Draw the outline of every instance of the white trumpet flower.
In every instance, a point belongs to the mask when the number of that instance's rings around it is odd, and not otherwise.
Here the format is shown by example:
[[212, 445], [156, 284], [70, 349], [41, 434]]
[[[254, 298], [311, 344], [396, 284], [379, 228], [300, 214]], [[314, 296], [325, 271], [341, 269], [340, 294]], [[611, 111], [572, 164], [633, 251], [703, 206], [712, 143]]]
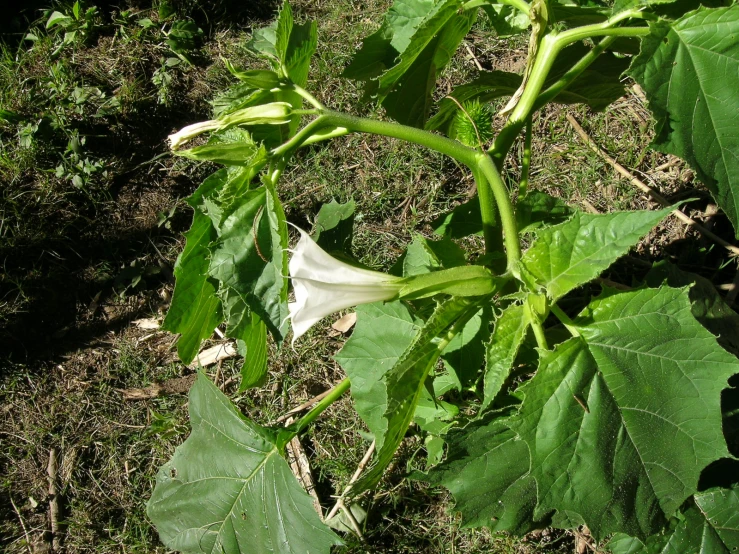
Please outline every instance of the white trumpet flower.
[[291, 105], [284, 102], [274, 102], [267, 104], [244, 108], [222, 116], [216, 119], [199, 122], [185, 127], [168, 137], [171, 149], [176, 151], [183, 144], [193, 138], [205, 132], [224, 130], [235, 125], [282, 124], [289, 122], [291, 115]]
[[313, 325], [324, 317], [338, 311], [361, 304], [390, 300], [396, 298], [403, 287], [404, 279], [386, 274], [356, 267], [336, 259], [331, 256], [315, 243], [306, 232], [299, 229], [301, 237], [292, 253], [292, 257], [289, 263], [289, 271], [295, 294], [295, 302], [288, 304], [289, 314], [293, 328], [293, 343]]

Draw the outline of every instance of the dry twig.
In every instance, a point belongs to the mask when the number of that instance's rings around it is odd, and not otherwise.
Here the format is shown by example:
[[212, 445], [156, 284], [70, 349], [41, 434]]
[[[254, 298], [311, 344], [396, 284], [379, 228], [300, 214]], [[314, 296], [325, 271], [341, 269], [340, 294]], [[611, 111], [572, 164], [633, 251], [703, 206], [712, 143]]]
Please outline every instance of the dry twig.
[[[346, 508], [344, 504], [344, 499], [352, 487], [352, 486], [359, 478], [364, 469], [369, 462], [375, 449], [376, 442], [373, 439], [373, 441], [362, 459], [352, 477], [334, 506], [325, 519], [331, 519], [342, 507]], [[361, 538], [361, 533], [359, 535]]]
[[25, 538], [26, 544], [29, 554], [33, 553], [31, 546], [31, 543], [27, 528], [23, 519], [12, 497], [13, 496], [9, 496], [12, 507], [18, 518], [24, 534]]
[[[636, 177], [601, 148], [594, 141], [584, 130], [572, 115], [567, 114], [567, 118], [569, 122], [584, 142], [595, 152], [608, 162], [616, 171], [657, 202], [663, 206], [667, 207], [671, 205], [668, 200]], [[715, 234], [685, 214], [679, 209], [672, 210], [673, 215], [706, 237], [711, 239], [726, 249], [733, 256], [739, 256], [739, 248], [731, 244]]]
[[[292, 471], [295, 476], [301, 483], [303, 487], [313, 500], [313, 506], [320, 518], [322, 515], [322, 511], [319, 499], [315, 489], [315, 484], [312, 475], [309, 462], [298, 436], [294, 436], [286, 447], [289, 463]], [[285, 421], [285, 426], [289, 426], [293, 422], [293, 418], [291, 417]]]
[[56, 448], [51, 448], [47, 469], [48, 485], [49, 507], [50, 527], [52, 551], [59, 551], [61, 546], [61, 538], [59, 525], [60, 509], [56, 480], [57, 482], [57, 452]]

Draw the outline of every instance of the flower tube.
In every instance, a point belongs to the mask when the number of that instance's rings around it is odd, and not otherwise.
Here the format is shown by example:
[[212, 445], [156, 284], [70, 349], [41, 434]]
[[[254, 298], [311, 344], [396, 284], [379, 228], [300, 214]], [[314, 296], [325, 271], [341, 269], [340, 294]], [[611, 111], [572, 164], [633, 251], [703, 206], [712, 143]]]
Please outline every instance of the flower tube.
[[294, 286], [295, 302], [288, 305], [294, 333], [293, 343], [313, 325], [327, 315], [360, 304], [391, 300], [397, 297], [405, 279], [378, 272], [359, 268], [333, 258], [316, 244], [306, 232], [299, 229], [301, 236], [289, 264], [289, 273]]

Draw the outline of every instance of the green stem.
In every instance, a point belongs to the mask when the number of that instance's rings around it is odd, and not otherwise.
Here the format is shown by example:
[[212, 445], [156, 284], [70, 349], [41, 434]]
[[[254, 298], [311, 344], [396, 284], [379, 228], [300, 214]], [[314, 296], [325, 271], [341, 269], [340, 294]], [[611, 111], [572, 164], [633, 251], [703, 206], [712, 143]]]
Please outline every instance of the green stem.
[[565, 327], [572, 335], [576, 337], [581, 336], [577, 329], [572, 320], [568, 317], [566, 313], [559, 308], [556, 304], [552, 304], [550, 307], [551, 312], [555, 314], [555, 315]]
[[367, 133], [395, 138], [421, 145], [446, 155], [470, 167], [474, 164], [477, 151], [454, 140], [420, 129], [396, 123], [352, 116], [347, 114], [327, 110], [324, 114], [325, 120], [330, 125], [334, 127], [343, 127], [350, 131]]
[[535, 103], [542, 89], [551, 68], [560, 50], [555, 33], [544, 36], [541, 40], [537, 54], [526, 86], [518, 102], [509, 117], [505, 125], [496, 138], [488, 152], [492, 157], [497, 168], [501, 169], [506, 156], [516, 138], [533, 112]]
[[489, 184], [492, 190], [493, 196], [497, 205], [503, 230], [507, 256], [507, 271], [518, 277], [518, 266], [521, 256], [521, 252], [516, 219], [514, 210], [510, 200], [508, 190], [501, 177], [491, 157], [484, 153], [477, 153], [477, 167]]
[[327, 408], [334, 402], [340, 398], [351, 386], [350, 378], [345, 378], [330, 391], [328, 395], [324, 398], [306, 414], [290, 427], [296, 436], [308, 426]]
[[542, 322], [538, 320], [532, 320], [531, 325], [538, 347], [545, 350], [549, 350], [548, 344]]
[[301, 87], [293, 83], [290, 85], [290, 89], [306, 100], [312, 105], [316, 108], [320, 110], [326, 110], [325, 106], [321, 103], [312, 95], [307, 91]]
[[648, 15], [638, 10], [627, 10], [601, 23], [578, 27], [559, 33], [553, 31], [542, 38], [528, 82], [519, 101], [510, 116], [504, 127], [498, 135], [488, 152], [493, 158], [497, 167], [501, 169], [506, 156], [516, 138], [524, 127], [528, 117], [550, 100], [584, 71], [611, 42], [598, 45], [545, 93], [541, 94], [543, 86], [556, 57], [562, 49], [579, 40], [597, 36], [619, 37], [642, 36], [649, 34], [649, 27], [613, 27], [618, 23], [628, 18], [646, 19]]
[[522, 163], [521, 176], [519, 182], [519, 199], [525, 196], [528, 188], [531, 159], [532, 125], [532, 117], [529, 117], [526, 123], [525, 137], [524, 142], [524, 147], [522, 159]]
[[289, 140], [280, 146], [271, 151], [271, 155], [274, 157], [284, 156], [289, 157], [293, 151], [300, 147], [306, 141], [322, 129], [331, 125], [327, 120], [327, 115], [321, 115], [309, 123], [299, 131]]
[[550, 102], [584, 72], [612, 43], [616, 41], [618, 37], [612, 36], [603, 39], [595, 46], [569, 70], [563, 76], [541, 93], [534, 104], [533, 111], [537, 111]]
[[[503, 252], [503, 239], [499, 225], [497, 225], [497, 216], [495, 203], [490, 185], [485, 177], [477, 166], [473, 166], [471, 170], [476, 183], [480, 204], [481, 215], [483, 224], [483, 234], [485, 241], [485, 253]], [[497, 273], [505, 269], [500, 267], [493, 268]]]

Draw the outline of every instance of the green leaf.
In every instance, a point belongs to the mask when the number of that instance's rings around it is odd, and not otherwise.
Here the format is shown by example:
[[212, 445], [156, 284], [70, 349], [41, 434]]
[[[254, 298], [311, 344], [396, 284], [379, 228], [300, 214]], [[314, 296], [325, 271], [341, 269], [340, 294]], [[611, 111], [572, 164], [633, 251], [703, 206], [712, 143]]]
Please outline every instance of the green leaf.
[[606, 544], [609, 551], [615, 554], [679, 554], [685, 552], [694, 552], [702, 554], [729, 554], [739, 549], [739, 488], [735, 486], [729, 489], [716, 488], [697, 494], [678, 517], [678, 521], [665, 535], [652, 537], [646, 540], [646, 546], [641, 540], [619, 533]]
[[387, 420], [383, 417], [387, 406], [387, 397], [383, 377], [396, 363], [406, 350], [413, 342], [420, 328], [414, 321], [408, 309], [402, 302], [392, 302], [361, 305], [357, 307], [357, 321], [354, 331], [335, 358], [347, 374], [351, 382], [351, 394], [355, 404], [355, 409], [375, 437], [377, 450], [382, 447], [387, 429]]
[[410, 43], [413, 35], [421, 23], [435, 11], [435, 0], [395, 0], [392, 6], [385, 15], [381, 28], [375, 33], [364, 39], [362, 47], [354, 56], [351, 63], [344, 71], [342, 76], [350, 79], [365, 80], [375, 78], [394, 65], [397, 57], [404, 52]]
[[491, 310], [486, 307], [473, 316], [462, 329], [451, 341], [442, 353], [442, 359], [447, 370], [455, 376], [460, 389], [466, 389], [474, 386], [478, 379], [485, 357], [485, 345], [490, 337], [490, 324], [492, 317]]
[[[478, 310], [479, 300], [451, 297], [438, 305], [435, 311], [409, 346], [389, 371], [384, 374], [383, 383], [385, 387], [387, 403], [383, 418], [388, 422], [382, 446], [378, 449], [374, 464], [367, 472], [352, 488], [353, 495], [374, 486], [379, 481], [406, 433], [415, 413], [417, 405], [425, 390], [426, 379], [441, 353], [452, 338]], [[440, 335], [453, 324], [453, 328], [440, 339]]]
[[520, 34], [527, 30], [531, 23], [529, 16], [525, 13], [507, 4], [484, 4], [482, 8], [499, 38], [505, 38]]
[[495, 322], [495, 327], [490, 341], [487, 345], [484, 378], [484, 393], [481, 411], [490, 406], [502, 389], [511, 372], [514, 361], [523, 342], [530, 324], [529, 311], [524, 309], [524, 305], [511, 305], [504, 310]]
[[739, 315], [721, 298], [712, 282], [699, 275], [681, 270], [676, 266], [666, 261], [660, 261], [653, 266], [646, 277], [646, 281], [649, 286], [655, 288], [665, 283], [674, 288], [691, 285], [689, 295], [691, 303], [693, 316], [716, 337], [720, 345], [735, 355], [739, 355]]
[[507, 531], [521, 535], [539, 527], [546, 527], [546, 521], [534, 522], [534, 514], [537, 498], [536, 482], [529, 474], [529, 455], [527, 447], [507, 425], [500, 413], [489, 412], [483, 419], [470, 423], [463, 429], [453, 429], [446, 437], [449, 448], [446, 460], [428, 473], [428, 481], [445, 487], [450, 490], [455, 500], [454, 510], [461, 512], [463, 527], [488, 527], [494, 531]]
[[187, 244], [175, 263], [174, 273], [176, 282], [171, 305], [162, 326], [164, 330], [180, 334], [177, 344], [178, 354], [183, 363], [189, 364], [197, 354], [202, 340], [209, 338], [215, 328], [222, 320], [220, 300], [216, 294], [217, 284], [208, 276], [209, 256], [209, 245], [216, 237], [216, 232], [209, 217], [196, 209], [191, 228], [185, 235]]
[[577, 213], [565, 223], [539, 231], [533, 244], [522, 257], [523, 276], [533, 290], [543, 287], [551, 300], [556, 300], [575, 288], [595, 278], [634, 245], [674, 208], [666, 208], [658, 211], [615, 212], [610, 214], [596, 215]]
[[163, 542], [171, 549], [191, 553], [214, 553], [235, 554], [254, 551], [276, 553], [308, 552], [329, 554], [331, 546], [343, 544], [323, 523], [313, 507], [311, 497], [301, 488], [268, 431], [245, 419], [230, 402], [204, 375], [200, 374], [191, 390], [189, 405], [192, 432], [184, 444], [177, 448], [172, 459], [159, 470], [153, 494], [147, 505], [147, 514], [156, 526]]
[[657, 121], [654, 146], [661, 151], [676, 155], [686, 160], [710, 190], [719, 205], [727, 214], [739, 236], [739, 128], [732, 123], [739, 106], [739, 100], [735, 92], [739, 87], [739, 42], [733, 39], [739, 32], [739, 5], [726, 8], [712, 9], [702, 8], [672, 23], [661, 21], [650, 24], [651, 33], [643, 39], [641, 53], [633, 62], [630, 74], [646, 91], [650, 107]]
[[239, 353], [244, 359], [241, 371], [242, 380], [239, 389], [241, 391], [260, 385], [264, 380], [267, 374], [267, 329], [265, 324], [257, 314], [251, 311], [244, 296], [231, 288], [224, 288], [220, 293], [225, 319], [227, 323], [226, 336], [237, 339]]
[[71, 17], [55, 10], [50, 16], [46, 24], [46, 28], [47, 30], [57, 25], [64, 27], [66, 27], [74, 22]]
[[482, 221], [479, 201], [479, 197], [476, 196], [465, 203], [456, 207], [450, 212], [441, 216], [432, 222], [431, 226], [436, 234], [446, 236], [454, 239], [463, 238], [472, 235], [482, 235], [483, 231]]
[[424, 274], [445, 269], [467, 265], [465, 253], [456, 243], [446, 237], [440, 241], [430, 241], [419, 235], [415, 235], [411, 243], [396, 264], [402, 267], [401, 274], [405, 277]]
[[212, 252], [209, 273], [223, 284], [241, 294], [248, 305], [268, 326], [276, 340], [281, 340], [284, 333], [283, 325], [287, 316], [287, 283], [283, 276], [287, 274], [287, 259], [285, 247], [286, 231], [281, 207], [273, 192], [264, 186], [248, 191], [235, 200], [229, 215], [225, 216], [221, 224], [220, 235], [211, 248]]
[[695, 501], [703, 516], [703, 526], [706, 531], [711, 530], [716, 534], [725, 547], [727, 553], [737, 551], [739, 547], [739, 485], [735, 485], [730, 489], [713, 489], [695, 495]]
[[533, 379], [522, 389], [526, 396], [520, 410], [520, 422], [512, 426], [529, 446], [532, 474], [541, 493], [535, 516], [555, 510], [554, 525], [564, 527], [586, 524], [597, 540], [612, 532], [622, 532], [642, 539], [657, 532], [688, 497], [696, 492], [701, 471], [710, 463], [728, 455], [721, 424], [721, 392], [726, 386], [728, 377], [739, 371], [739, 361], [718, 346], [714, 337], [693, 319], [685, 289], [659, 288], [623, 293], [608, 292], [592, 302], [573, 324], [582, 336], [572, 338], [541, 356], [539, 368]]
[[350, 253], [353, 233], [354, 216], [356, 205], [353, 199], [342, 205], [333, 199], [330, 203], [322, 205], [316, 217], [313, 238], [325, 251], [330, 253], [335, 252]]
[[516, 216], [519, 232], [531, 232], [541, 228], [563, 223], [571, 217], [575, 211], [560, 199], [539, 191], [531, 191], [524, 197], [519, 199], [516, 205]]
[[438, 10], [423, 23], [414, 34], [411, 42], [398, 59], [398, 63], [378, 78], [377, 93], [389, 116], [401, 123], [417, 127], [423, 127], [430, 112], [432, 97], [438, 74], [447, 64], [474, 22], [476, 13], [473, 9], [458, 15], [458, 10], [461, 4], [458, 0], [442, 0], [439, 4]]

